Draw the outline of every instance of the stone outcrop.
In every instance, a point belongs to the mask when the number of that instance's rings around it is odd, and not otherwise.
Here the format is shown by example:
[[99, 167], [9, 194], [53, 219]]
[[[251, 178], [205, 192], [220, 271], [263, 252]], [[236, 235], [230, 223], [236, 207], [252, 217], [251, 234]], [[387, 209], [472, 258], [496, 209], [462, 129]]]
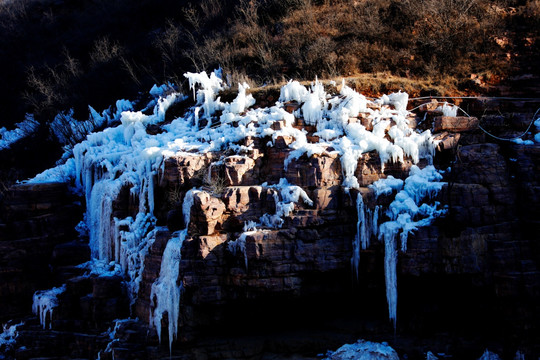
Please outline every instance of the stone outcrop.
[[[21, 332], [23, 342], [49, 356], [95, 357], [100, 350], [101, 359], [158, 358], [169, 355], [168, 349], [158, 344], [155, 330], [146, 327], [152, 311], [152, 284], [160, 277], [163, 252], [175, 231], [186, 228], [182, 205], [188, 191], [195, 187], [186, 238], [182, 247], [178, 284], [182, 283], [179, 335], [171, 353], [185, 359], [257, 358], [274, 345], [253, 340], [248, 346], [215, 340], [248, 323], [248, 330], [265, 328], [267, 322], [276, 327], [294, 326], [297, 319], [308, 322], [326, 312], [346, 317], [357, 315], [361, 319], [354, 332], [391, 340], [394, 334], [388, 322], [384, 297], [384, 245], [373, 236], [371, 246], [361, 252], [358, 280], [352, 275], [351, 260], [358, 219], [356, 198], [362, 195], [366, 208], [374, 212], [377, 205], [385, 209], [394, 195], [375, 197], [369, 185], [388, 174], [404, 180], [413, 164], [409, 157], [402, 163], [386, 163], [383, 170], [379, 156], [374, 151], [362, 155], [354, 172], [361, 189], [344, 190], [342, 162], [330, 146], [320, 154], [293, 159], [284, 167], [293, 137], [278, 136], [271, 147], [266, 145], [270, 138], [245, 138], [242, 156], [228, 153], [181, 153], [165, 160], [161, 172], [156, 175], [155, 204], [158, 228], [143, 262], [144, 267], [136, 301], [130, 305], [120, 276], [81, 276], [73, 265], [89, 257], [88, 248], [73, 238], [74, 214], [80, 217], [80, 209], [63, 185], [52, 184], [14, 188], [4, 202], [5, 218], [0, 230], [3, 237], [0, 244], [9, 256], [3, 257], [1, 302], [9, 308], [7, 295], [30, 299], [33, 291], [56, 284], [44, 278], [51, 260], [55, 276], [67, 285], [52, 319], [53, 331], [40, 331], [37, 324], [30, 321]], [[415, 122], [437, 132], [438, 152], [434, 160], [443, 170], [446, 184], [436, 198], [449, 210], [444, 218], [409, 235], [407, 252], [399, 252], [398, 277], [400, 304], [397, 333], [426, 337], [447, 324], [457, 333], [469, 326], [488, 335], [504, 330], [510, 348], [527, 347], [534, 355], [534, 336], [539, 333], [540, 249], [537, 239], [540, 228], [540, 147], [487, 143], [476, 118], [449, 118], [440, 116], [434, 103]], [[265, 216], [276, 214], [281, 191], [275, 186], [283, 178], [304, 191], [311, 201], [300, 199], [282, 219], [282, 226], [251, 228]], [[124, 187], [113, 204], [115, 217], [123, 218], [137, 212], [128, 187]], [[57, 335], [51, 346], [68, 348], [75, 343], [83, 344], [83, 350], [52, 352], [37, 339], [41, 336], [44, 341]], [[100, 334], [113, 324], [114, 318], [138, 317], [118, 324], [111, 337]], [[295, 126], [305, 128], [308, 141], [316, 141], [314, 127], [306, 126], [297, 118]], [[299, 348], [323, 351], [331, 346], [307, 341]], [[36, 353], [18, 352], [16, 358], [32, 358]], [[30, 271], [21, 267], [30, 258], [35, 260]], [[348, 121], [367, 123], [361, 115]], [[162, 319], [162, 332], [167, 333], [167, 319]], [[294, 112], [294, 102], [284, 106]], [[276, 131], [284, 124], [274, 123]]]
[[78, 197], [71, 195], [66, 184], [56, 183], [28, 184], [15, 185], [5, 193], [0, 212], [0, 303], [2, 309], [1, 320], [7, 320], [28, 312], [31, 307], [32, 295], [36, 290], [47, 289], [58, 284], [77, 271], [73, 266], [89, 259], [88, 245], [72, 240], [77, 239], [77, 234], [74, 230], [82, 215], [82, 208]]
[[478, 118], [474, 117], [462, 116], [439, 116], [434, 118], [434, 132], [449, 131], [449, 132], [458, 133], [462, 132], [475, 130], [478, 128], [479, 122]]

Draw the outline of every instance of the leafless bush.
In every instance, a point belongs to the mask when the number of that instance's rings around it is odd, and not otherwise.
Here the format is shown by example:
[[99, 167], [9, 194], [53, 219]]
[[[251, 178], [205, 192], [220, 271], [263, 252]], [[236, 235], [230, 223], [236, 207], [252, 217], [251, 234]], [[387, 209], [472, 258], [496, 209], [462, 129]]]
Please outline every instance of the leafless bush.
[[112, 60], [119, 58], [122, 52], [122, 48], [119, 43], [110, 39], [106, 36], [95, 41], [92, 49], [90, 53], [90, 60], [92, 64], [106, 63]]

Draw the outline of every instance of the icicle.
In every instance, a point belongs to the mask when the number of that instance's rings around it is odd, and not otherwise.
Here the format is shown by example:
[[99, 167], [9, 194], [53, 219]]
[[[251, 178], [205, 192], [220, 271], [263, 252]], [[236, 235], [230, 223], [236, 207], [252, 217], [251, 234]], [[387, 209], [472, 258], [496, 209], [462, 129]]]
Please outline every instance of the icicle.
[[242, 252], [243, 253], [246, 271], [248, 270], [248, 261], [246, 249], [246, 237], [249, 235], [256, 233], [256, 229], [255, 231], [244, 232], [235, 240], [231, 241], [227, 244], [227, 248], [232, 254], [236, 256], [238, 252]]
[[172, 341], [177, 338], [179, 313], [180, 309], [180, 297], [182, 285], [178, 283], [182, 245], [187, 235], [189, 225], [191, 209], [194, 199], [193, 195], [200, 191], [192, 189], [186, 193], [182, 207], [184, 217], [185, 229], [174, 233], [172, 238], [168, 242], [163, 254], [159, 278], [152, 284], [151, 297], [151, 308], [153, 308], [150, 313], [150, 324], [156, 328], [161, 343], [161, 322], [165, 311], [168, 315], [169, 349], [172, 351]]
[[[144, 260], [149, 248], [154, 243], [156, 230], [149, 231], [155, 224], [156, 220], [154, 216], [150, 214], [139, 213], [135, 220], [131, 217], [121, 220], [115, 219], [116, 233], [116, 237], [118, 245], [115, 260], [122, 267], [122, 272], [128, 276], [127, 285], [131, 304], [135, 304], [144, 267]], [[127, 230], [119, 230], [123, 227], [127, 227]]]
[[45, 330], [47, 323], [47, 318], [49, 321], [49, 329], [53, 328], [52, 327], [52, 317], [54, 309], [58, 306], [58, 296], [65, 291], [66, 287], [64, 284], [62, 287], [50, 289], [50, 290], [37, 291], [33, 296], [33, 301], [32, 310], [34, 314], [39, 315], [41, 325], [42, 325]]
[[179, 266], [181, 258], [181, 248], [187, 234], [187, 229], [174, 233], [172, 238], [168, 241], [163, 254], [159, 278], [152, 284], [151, 295], [151, 306], [153, 310], [150, 315], [150, 324], [156, 328], [159, 340], [161, 343], [161, 324], [164, 314], [167, 313], [168, 321], [169, 348], [172, 352], [172, 341], [177, 338], [181, 285], [178, 284], [179, 270]]
[[384, 241], [385, 247], [384, 266], [386, 290], [386, 295], [388, 306], [389, 318], [393, 324], [394, 330], [396, 329], [397, 311], [397, 257], [396, 238], [399, 228], [395, 222], [386, 222], [379, 228], [379, 237]]
[[360, 255], [361, 247], [365, 248], [363, 243], [367, 241], [362, 237], [365, 233], [365, 215], [363, 198], [361, 193], [359, 192], [357, 196], [357, 200], [356, 202], [358, 218], [357, 225], [357, 232], [355, 237], [353, 241], [353, 255], [351, 259], [351, 264], [353, 268], [353, 272], [358, 280], [359, 272]]
[[89, 230], [91, 256], [96, 259], [103, 260], [111, 260], [114, 255], [113, 245], [115, 242], [114, 237], [116, 233], [112, 217], [113, 207], [113, 202], [117, 197], [120, 190], [120, 183], [110, 180], [104, 180], [95, 184], [92, 188], [90, 196], [90, 200], [87, 206], [87, 218]]
[[357, 200], [356, 202], [358, 218], [357, 225], [357, 231], [353, 243], [353, 255], [351, 259], [351, 264], [353, 268], [353, 272], [358, 280], [359, 272], [360, 254], [361, 250], [367, 249], [370, 245], [371, 236], [376, 236], [378, 231], [378, 220], [379, 206], [376, 206], [374, 210], [366, 209], [363, 199], [362, 194], [359, 192], [357, 196]]

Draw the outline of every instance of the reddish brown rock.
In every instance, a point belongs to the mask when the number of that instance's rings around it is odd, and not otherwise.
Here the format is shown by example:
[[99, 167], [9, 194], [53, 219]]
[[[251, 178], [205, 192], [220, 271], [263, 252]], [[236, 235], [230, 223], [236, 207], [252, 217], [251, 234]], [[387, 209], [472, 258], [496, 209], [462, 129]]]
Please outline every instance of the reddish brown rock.
[[197, 234], [204, 235], [212, 235], [216, 229], [216, 226], [223, 223], [222, 216], [226, 208], [224, 202], [205, 191], [201, 191], [194, 194], [194, 202], [191, 211], [191, 219], [190, 226], [195, 230]]
[[254, 170], [256, 163], [254, 159], [247, 156], [234, 155], [226, 157], [223, 161], [225, 182], [227, 186], [250, 185], [259, 183], [257, 177], [253, 170]]
[[460, 116], [456, 117], [443, 116], [439, 116], [434, 119], [434, 128], [433, 130], [435, 133], [443, 131], [454, 132], [465, 132], [475, 130], [478, 128], [479, 122], [477, 118], [473, 117]]
[[450, 133], [445, 131], [439, 134], [435, 134], [434, 136], [434, 140], [439, 142], [437, 144], [437, 150], [439, 151], [450, 150], [456, 149], [458, 144], [461, 137], [461, 133]]
[[190, 186], [200, 185], [193, 181], [194, 179], [201, 183], [203, 177], [208, 174], [200, 173], [206, 169], [213, 158], [213, 154], [209, 153], [200, 154], [198, 153], [182, 153], [165, 159], [164, 169], [164, 173], [162, 177], [162, 184], [169, 184], [192, 187]]

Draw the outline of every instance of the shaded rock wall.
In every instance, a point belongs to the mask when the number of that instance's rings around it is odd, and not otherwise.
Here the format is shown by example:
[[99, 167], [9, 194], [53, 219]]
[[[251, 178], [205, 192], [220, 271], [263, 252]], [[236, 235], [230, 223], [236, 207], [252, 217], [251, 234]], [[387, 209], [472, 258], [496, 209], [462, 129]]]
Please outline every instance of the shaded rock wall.
[[5, 193], [0, 210], [0, 305], [3, 309], [0, 318], [6, 320], [29, 312], [31, 308], [32, 296], [36, 290], [45, 289], [61, 283], [77, 270], [72, 267], [89, 259], [89, 251], [87, 245], [73, 241], [78, 238], [74, 228], [82, 217], [82, 207], [76, 196], [71, 195], [66, 184], [56, 183], [30, 184], [15, 185]]

